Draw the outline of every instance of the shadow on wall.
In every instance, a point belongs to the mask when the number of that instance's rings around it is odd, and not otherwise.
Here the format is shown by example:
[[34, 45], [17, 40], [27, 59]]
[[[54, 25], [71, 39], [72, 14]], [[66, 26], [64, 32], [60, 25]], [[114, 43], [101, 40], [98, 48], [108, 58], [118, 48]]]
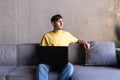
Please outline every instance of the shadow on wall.
[[116, 25], [115, 28], [115, 33], [118, 40], [120, 41], [120, 25]]

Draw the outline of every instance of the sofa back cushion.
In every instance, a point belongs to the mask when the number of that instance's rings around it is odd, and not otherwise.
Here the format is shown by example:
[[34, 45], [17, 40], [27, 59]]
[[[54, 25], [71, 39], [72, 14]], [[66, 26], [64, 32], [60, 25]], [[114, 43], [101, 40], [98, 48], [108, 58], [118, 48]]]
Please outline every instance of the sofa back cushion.
[[[18, 45], [18, 65], [37, 65], [38, 63], [38, 59], [37, 54], [38, 56], [37, 50], [37, 46], [40, 44], [36, 43], [38, 44], [33, 44], [27, 43], [29, 44], [24, 44]], [[83, 45], [81, 45], [77, 43], [75, 44], [73, 44], [69, 46], [68, 51], [68, 56], [69, 60], [68, 58], [69, 62], [71, 62], [73, 64], [85, 65], [86, 56], [85, 53], [86, 55]], [[115, 48], [113, 41], [111, 44], [111, 42], [109, 43], [104, 43], [106, 44], [109, 44], [112, 45], [112, 49], [114, 47]], [[116, 59], [115, 53], [111, 55], [113, 56], [111, 57], [115, 57], [113, 58]], [[94, 47], [94, 46], [95, 45], [91, 45], [91, 47], [97, 48], [97, 47]], [[103, 43], [103, 45], [101, 43], [101, 46], [103, 46], [105, 45]], [[108, 45], [107, 48], [107, 49], [111, 46]], [[116, 61], [115, 59], [115, 63], [116, 65]], [[111, 52], [111, 50], [108, 51]], [[112, 62], [114, 62], [113, 59]], [[98, 43], [97, 41], [96, 43]], [[98, 49], [96, 49], [94, 49], [96, 50]], [[94, 59], [93, 57], [92, 59]], [[111, 62], [110, 60], [109, 62]], [[100, 47], [99, 45], [98, 48], [99, 46]]]
[[17, 46], [15, 45], [10, 45], [6, 44], [8, 45], [0, 45], [0, 66], [16, 66], [17, 64]]
[[[38, 56], [37, 49], [37, 48], [39, 44], [33, 44], [27, 43], [29, 44], [22, 44], [18, 45], [18, 64], [19, 66], [28, 65], [37, 65], [38, 63], [38, 59], [37, 54]], [[83, 45], [77, 44], [73, 44], [69, 46], [68, 50], [68, 54], [69, 62], [70, 62], [74, 64], [85, 64], [85, 55]]]
[[110, 41], [104, 41], [106, 42], [102, 41], [91, 41], [90, 44], [91, 46], [86, 55], [86, 65], [90, 65], [105, 66], [113, 66], [117, 65], [117, 60], [116, 55], [114, 42]]
[[27, 43], [29, 44], [22, 44], [18, 45], [18, 64], [19, 66], [28, 65], [36, 65], [37, 63], [37, 45], [39, 44], [33, 44]]
[[75, 44], [73, 44], [69, 46], [68, 54], [69, 53], [68, 55], [69, 61], [70, 62], [74, 64], [79, 64], [84, 65], [85, 63], [85, 50], [83, 46], [84, 45], [81, 45], [77, 43]]

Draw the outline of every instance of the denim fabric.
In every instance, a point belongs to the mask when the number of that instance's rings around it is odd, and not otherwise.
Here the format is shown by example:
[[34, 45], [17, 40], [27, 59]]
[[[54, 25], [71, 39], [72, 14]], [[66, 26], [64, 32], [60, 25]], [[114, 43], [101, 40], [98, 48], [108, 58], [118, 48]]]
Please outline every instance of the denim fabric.
[[[36, 73], [37, 80], [48, 80], [48, 71], [49, 73], [52, 69], [52, 67], [48, 65], [44, 64], [39, 64], [38, 67], [37, 72], [36, 70], [37, 74]], [[72, 74], [74, 70], [73, 65], [70, 63], [68, 63], [65, 68], [60, 71], [59, 72], [58, 79], [61, 80], [68, 80], [69, 78]]]

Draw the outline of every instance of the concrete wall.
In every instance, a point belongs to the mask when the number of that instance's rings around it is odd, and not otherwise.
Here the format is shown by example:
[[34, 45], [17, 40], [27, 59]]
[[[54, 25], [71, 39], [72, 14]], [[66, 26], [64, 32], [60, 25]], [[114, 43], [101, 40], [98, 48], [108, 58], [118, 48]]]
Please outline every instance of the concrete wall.
[[120, 0], [0, 0], [0, 44], [12, 44], [31, 43], [39, 43], [44, 33], [49, 31], [52, 30], [52, 27], [50, 23], [50, 19], [54, 14], [58, 14], [58, 13], [62, 15], [64, 20], [64, 29], [70, 32], [75, 36], [78, 38], [86, 40], [106, 41], [111, 40], [116, 41], [116, 38], [114, 32], [115, 19], [114, 12], [116, 9], [115, 4]]

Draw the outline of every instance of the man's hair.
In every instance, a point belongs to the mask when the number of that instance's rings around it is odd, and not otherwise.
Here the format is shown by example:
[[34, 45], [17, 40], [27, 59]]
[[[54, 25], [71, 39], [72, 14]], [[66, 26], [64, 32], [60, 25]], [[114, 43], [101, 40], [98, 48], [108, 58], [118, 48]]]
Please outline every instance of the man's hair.
[[59, 14], [54, 15], [51, 19], [51, 22], [54, 22], [62, 18], [64, 18]]

